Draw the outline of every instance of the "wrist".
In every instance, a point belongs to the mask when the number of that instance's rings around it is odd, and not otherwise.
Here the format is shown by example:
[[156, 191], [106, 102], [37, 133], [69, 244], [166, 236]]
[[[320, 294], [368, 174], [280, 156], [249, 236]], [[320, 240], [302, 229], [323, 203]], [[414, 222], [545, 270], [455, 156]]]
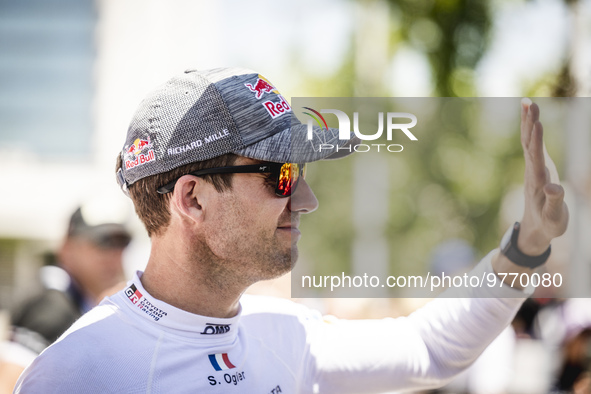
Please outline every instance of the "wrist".
[[[513, 263], [522, 267], [535, 268], [545, 263], [551, 252], [551, 248], [548, 246], [540, 252], [540, 248], [543, 248], [545, 240], [536, 236], [530, 237], [534, 234], [527, 234], [522, 238], [520, 223], [516, 222], [505, 234], [502, 238], [500, 248], [503, 255]], [[523, 251], [519, 245], [519, 238], [525, 247]]]
[[551, 239], [548, 239], [542, 232], [530, 230], [529, 226], [522, 224], [520, 225], [520, 229], [517, 241], [517, 246], [520, 251], [524, 254], [530, 256], [537, 256], [542, 254], [547, 250], [551, 243]]

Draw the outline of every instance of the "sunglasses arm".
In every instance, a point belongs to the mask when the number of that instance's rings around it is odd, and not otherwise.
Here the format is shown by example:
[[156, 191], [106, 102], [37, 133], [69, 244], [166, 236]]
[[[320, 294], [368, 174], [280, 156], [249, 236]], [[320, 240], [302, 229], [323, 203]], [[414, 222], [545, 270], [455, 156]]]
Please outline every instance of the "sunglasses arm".
[[[232, 173], [264, 173], [273, 172], [273, 165], [265, 164], [255, 165], [234, 166], [226, 167], [218, 167], [205, 169], [196, 171], [186, 174], [187, 175], [200, 176], [213, 174]], [[174, 187], [179, 178], [178, 178], [158, 188], [157, 191], [160, 194], [166, 194], [174, 190]]]

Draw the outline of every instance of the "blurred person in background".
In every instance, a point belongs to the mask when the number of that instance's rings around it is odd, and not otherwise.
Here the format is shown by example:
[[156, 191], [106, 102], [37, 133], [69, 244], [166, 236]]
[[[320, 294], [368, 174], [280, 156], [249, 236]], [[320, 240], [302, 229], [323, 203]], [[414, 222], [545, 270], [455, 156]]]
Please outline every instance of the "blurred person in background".
[[565, 342], [564, 347], [563, 361], [556, 386], [557, 391], [566, 391], [578, 394], [591, 394], [591, 326], [584, 329], [568, 338]]
[[42, 287], [40, 293], [26, 300], [13, 309], [11, 316], [12, 331], [10, 335], [10, 342], [3, 342], [0, 358], [3, 362], [0, 368], [0, 376], [4, 373], [13, 377], [5, 376], [1, 384], [7, 386], [6, 390], [12, 391], [18, 375], [40, 352], [52, 343], [75, 322], [78, 318], [98, 304], [103, 297], [123, 287], [124, 277], [122, 258], [124, 250], [130, 242], [131, 236], [125, 224], [125, 217], [116, 209], [103, 201], [92, 200], [77, 209], [71, 216], [66, 235], [57, 253], [57, 265], [46, 265], [39, 270], [39, 277]]
[[[21, 375], [14, 393], [145, 392], [286, 393], [368, 393], [438, 387], [469, 366], [510, 322], [530, 290], [507, 286], [466, 288], [436, 299], [406, 318], [352, 321], [342, 319], [327, 321], [317, 312], [290, 301], [242, 294], [251, 284], [288, 273], [297, 259], [300, 217], [317, 209], [317, 199], [304, 178], [304, 163], [343, 156], [330, 150], [317, 151], [305, 137], [307, 127], [297, 121], [287, 101], [267, 79], [252, 70], [227, 68], [203, 71], [189, 70], [174, 77], [145, 97], [128, 128], [126, 140], [117, 158], [117, 176], [121, 187], [130, 197], [151, 238], [152, 248], [145, 272], [139, 272], [125, 288], [79, 319], [69, 331], [39, 356]], [[524, 100], [521, 107], [521, 135], [525, 159], [525, 209], [523, 220], [508, 230], [499, 250], [491, 252], [471, 273], [475, 276], [499, 273], [531, 274], [550, 254], [550, 241], [565, 232], [568, 220], [563, 189], [546, 173], [538, 106]], [[355, 143], [354, 139], [339, 139], [337, 129], [317, 130], [316, 138], [338, 146]]]
[[591, 299], [585, 298], [571, 298], [559, 300], [549, 307], [541, 310], [535, 320], [536, 336], [540, 338], [551, 352], [556, 363], [553, 367], [554, 390], [561, 392], [591, 393]]

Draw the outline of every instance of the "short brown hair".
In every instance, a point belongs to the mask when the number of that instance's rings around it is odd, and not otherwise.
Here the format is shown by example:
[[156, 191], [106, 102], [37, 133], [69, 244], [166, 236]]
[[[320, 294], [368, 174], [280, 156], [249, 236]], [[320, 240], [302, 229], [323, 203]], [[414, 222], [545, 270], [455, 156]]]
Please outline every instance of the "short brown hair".
[[[160, 233], [169, 225], [171, 214], [169, 210], [169, 201], [172, 193], [162, 194], [157, 193], [157, 188], [194, 171], [207, 168], [230, 166], [234, 164], [238, 156], [234, 154], [227, 154], [208, 160], [187, 164], [164, 173], [153, 175], [139, 180], [129, 187], [129, 194], [134, 204], [135, 210], [138, 216], [143, 223], [150, 237]], [[211, 183], [215, 188], [220, 193], [232, 188], [232, 174], [213, 174], [201, 176], [205, 181]], [[122, 165], [122, 159], [118, 154], [116, 166], [116, 172]]]

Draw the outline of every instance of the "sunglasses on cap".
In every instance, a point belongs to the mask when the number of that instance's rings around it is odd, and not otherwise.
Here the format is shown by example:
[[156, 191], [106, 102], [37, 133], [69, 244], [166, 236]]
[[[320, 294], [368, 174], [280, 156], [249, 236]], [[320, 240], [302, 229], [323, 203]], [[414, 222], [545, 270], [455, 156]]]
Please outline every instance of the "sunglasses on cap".
[[[295, 191], [299, 182], [300, 177], [305, 177], [306, 164], [290, 163], [277, 163], [269, 162], [260, 164], [212, 168], [195, 171], [187, 174], [188, 175], [200, 176], [214, 174], [247, 173], [256, 173], [269, 174], [269, 178], [275, 182], [275, 194], [279, 197], [290, 197]], [[157, 191], [160, 194], [165, 194], [171, 192], [179, 178], [171, 182], [158, 188]]]

